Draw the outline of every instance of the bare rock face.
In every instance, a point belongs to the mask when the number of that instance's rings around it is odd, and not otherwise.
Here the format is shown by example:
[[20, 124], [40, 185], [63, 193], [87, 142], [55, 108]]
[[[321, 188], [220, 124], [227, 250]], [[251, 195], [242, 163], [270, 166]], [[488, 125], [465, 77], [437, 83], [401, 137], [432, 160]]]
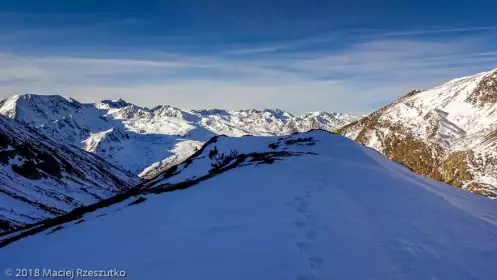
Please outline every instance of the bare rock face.
[[488, 104], [495, 104], [497, 101], [497, 72], [494, 71], [481, 80], [477, 88], [473, 92], [473, 93], [468, 96], [467, 101], [472, 104], [477, 105], [484, 106]]
[[340, 128], [337, 132], [375, 149], [390, 158], [399, 161], [418, 173], [476, 193], [491, 197], [497, 197], [497, 69], [491, 71], [453, 80], [431, 89], [423, 91], [416, 90], [366, 117]]

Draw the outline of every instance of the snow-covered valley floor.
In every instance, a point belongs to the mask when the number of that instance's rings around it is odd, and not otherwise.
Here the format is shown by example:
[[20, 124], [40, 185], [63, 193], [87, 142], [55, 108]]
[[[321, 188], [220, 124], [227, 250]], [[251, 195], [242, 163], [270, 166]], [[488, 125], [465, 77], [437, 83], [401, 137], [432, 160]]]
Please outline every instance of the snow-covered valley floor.
[[[134, 205], [129, 205], [136, 197], [87, 214], [80, 220], [64, 224], [59, 230], [50, 229], [0, 248], [0, 268], [107, 269], [125, 269], [128, 279], [266, 279], [270, 280], [355, 279], [495, 279], [497, 271], [497, 204], [490, 200], [421, 176], [365, 147], [344, 137], [320, 131], [286, 137], [266, 137], [222, 138], [206, 147], [189, 166], [182, 166], [183, 173], [202, 175], [202, 168], [214, 146], [221, 152], [236, 148], [239, 152], [273, 150], [314, 153], [283, 158], [271, 164], [243, 164], [183, 190], [141, 196], [147, 200]], [[299, 137], [312, 138], [313, 146], [291, 142]], [[276, 148], [267, 147], [277, 141], [281, 144]]]

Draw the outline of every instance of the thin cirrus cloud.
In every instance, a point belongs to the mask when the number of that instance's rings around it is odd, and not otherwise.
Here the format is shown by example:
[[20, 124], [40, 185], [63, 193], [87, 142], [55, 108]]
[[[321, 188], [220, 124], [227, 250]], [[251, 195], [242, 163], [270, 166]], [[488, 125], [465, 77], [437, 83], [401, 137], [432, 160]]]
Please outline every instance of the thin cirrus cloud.
[[469, 32], [480, 31], [497, 30], [497, 26], [481, 26], [477, 27], [463, 28], [441, 29], [437, 29], [415, 30], [399, 32], [386, 32], [382, 34], [385, 36], [397, 36], [418, 35], [434, 34], [445, 33], [454, 33]]
[[[368, 112], [389, 102], [413, 89], [426, 88], [449, 79], [491, 69], [497, 65], [497, 53], [488, 47], [488, 36], [461, 36], [449, 38], [423, 39], [406, 37], [408, 32], [400, 32], [395, 35], [349, 43], [341, 48], [312, 48], [316, 44], [322, 44], [333, 41], [334, 37], [326, 36], [274, 44], [260, 44], [237, 48], [220, 49], [207, 54], [173, 53], [157, 52], [155, 56], [133, 54], [133, 58], [77, 56], [23, 55], [10, 52], [0, 54], [0, 96], [31, 92], [52, 94], [59, 93], [87, 102], [110, 98], [123, 98], [140, 105], [149, 106], [164, 104], [188, 108], [207, 108], [220, 107], [238, 109], [250, 107], [277, 107], [297, 113], [319, 110], [359, 113]], [[470, 31], [461, 29], [432, 30], [431, 33]], [[472, 28], [472, 30], [489, 31], [495, 27]], [[401, 39], [394, 38], [401, 35]]]

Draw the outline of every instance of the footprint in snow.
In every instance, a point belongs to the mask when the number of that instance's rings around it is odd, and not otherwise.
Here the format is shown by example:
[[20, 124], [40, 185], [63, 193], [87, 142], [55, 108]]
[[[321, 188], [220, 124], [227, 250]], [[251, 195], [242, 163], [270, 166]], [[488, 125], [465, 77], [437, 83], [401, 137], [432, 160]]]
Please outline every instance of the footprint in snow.
[[323, 259], [319, 257], [310, 257], [309, 260], [309, 265], [314, 274], [316, 272], [319, 267], [323, 262]]
[[300, 213], [305, 214], [307, 213], [307, 209], [309, 204], [307, 202], [303, 202], [297, 207], [297, 211]]
[[308, 198], [306, 199], [310, 198], [311, 192], [310, 190], [306, 190], [304, 194], [305, 194], [305, 198]]
[[308, 251], [310, 247], [310, 243], [307, 241], [300, 241], [302, 242], [297, 242], [297, 247], [300, 253], [303, 253]]
[[296, 221], [295, 223], [294, 221], [294, 225], [299, 228], [301, 228], [305, 226], [306, 225], [305, 222], [300, 221]]
[[305, 237], [306, 235], [306, 239], [311, 240], [313, 240], [315, 238], [316, 234], [316, 232], [311, 230], [309, 230], [308, 232], [307, 230]]

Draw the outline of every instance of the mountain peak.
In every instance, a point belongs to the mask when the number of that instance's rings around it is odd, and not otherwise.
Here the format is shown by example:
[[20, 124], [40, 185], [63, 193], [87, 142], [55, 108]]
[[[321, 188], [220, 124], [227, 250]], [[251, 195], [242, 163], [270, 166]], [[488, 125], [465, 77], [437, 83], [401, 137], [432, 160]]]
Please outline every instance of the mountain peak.
[[339, 132], [366, 145], [374, 148], [389, 157], [404, 163], [418, 173], [488, 196], [497, 196], [497, 174], [491, 162], [497, 162], [497, 147], [492, 134], [497, 130], [497, 68], [493, 70], [449, 81], [433, 88], [421, 91], [414, 91], [356, 122], [341, 128]]
[[107, 109], [117, 109], [125, 107], [131, 104], [129, 103], [124, 100], [120, 98], [112, 100], [103, 100], [99, 102], [95, 103], [98, 108]]
[[264, 109], [263, 112], [268, 113], [269, 113], [274, 116], [280, 118], [290, 118], [294, 116], [290, 113], [280, 109], [275, 108], [277, 109]]
[[227, 110], [221, 109], [203, 109], [199, 110], [192, 110], [192, 112], [194, 112], [204, 116], [215, 115], [227, 115], [229, 114]]
[[33, 125], [38, 126], [50, 121], [55, 121], [80, 110], [83, 106], [81, 103], [71, 98], [64, 97], [57, 95], [22, 94], [24, 95], [15, 95], [0, 101], [0, 114], [4, 115], [17, 120]]

